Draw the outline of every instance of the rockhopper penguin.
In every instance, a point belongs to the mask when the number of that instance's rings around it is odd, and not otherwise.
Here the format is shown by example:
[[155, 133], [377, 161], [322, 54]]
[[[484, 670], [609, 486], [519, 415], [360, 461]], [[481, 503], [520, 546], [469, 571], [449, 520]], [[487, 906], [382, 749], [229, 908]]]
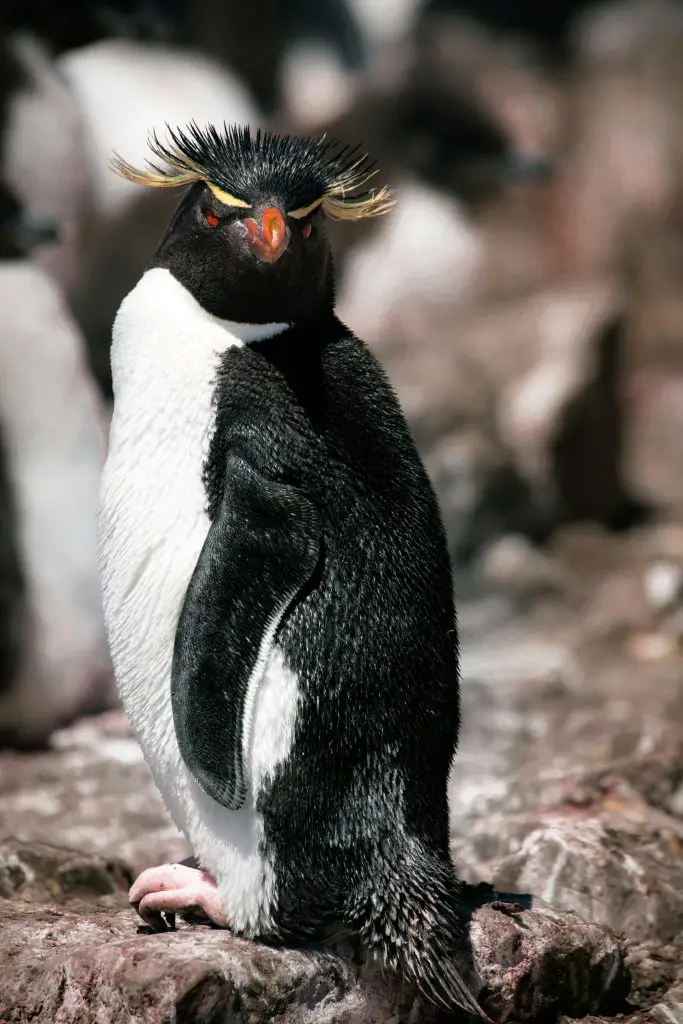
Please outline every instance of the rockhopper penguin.
[[357, 152], [322, 141], [193, 125], [149, 142], [159, 162], [138, 171], [117, 156], [114, 167], [131, 180], [156, 187], [188, 186], [148, 269], [120, 307], [113, 329], [112, 366], [115, 404], [100, 500], [100, 547], [106, 620], [120, 693], [167, 809], [193, 846], [199, 868], [171, 864], [143, 871], [129, 894], [144, 921], [164, 929], [163, 915], [194, 908], [241, 936], [296, 943], [353, 935], [437, 1003], [478, 1009], [470, 990], [475, 983], [460, 887], [449, 857], [447, 782], [459, 728], [458, 647], [450, 565], [437, 501], [391, 386], [373, 354], [335, 317], [333, 265], [325, 220], [380, 215], [393, 205], [387, 189], [368, 189], [369, 165]]

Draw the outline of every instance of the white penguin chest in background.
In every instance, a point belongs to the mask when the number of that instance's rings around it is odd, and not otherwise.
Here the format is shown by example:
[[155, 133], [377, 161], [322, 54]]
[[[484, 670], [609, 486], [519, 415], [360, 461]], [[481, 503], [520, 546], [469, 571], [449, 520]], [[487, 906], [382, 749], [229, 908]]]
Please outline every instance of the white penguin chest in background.
[[49, 735], [56, 723], [76, 712], [97, 679], [102, 679], [102, 696], [110, 673], [97, 569], [95, 520], [98, 488], [104, 457], [105, 413], [86, 364], [83, 340], [56, 285], [45, 271], [29, 260], [3, 261], [0, 267], [0, 414], [9, 480], [16, 509], [18, 555], [25, 580], [28, 635], [23, 638], [21, 671], [0, 698], [0, 725], [31, 741]]
[[214, 426], [214, 395], [216, 372], [223, 351], [248, 339], [275, 334], [284, 325], [227, 325], [207, 314], [167, 270], [149, 270], [121, 305], [113, 331], [112, 370], [115, 400], [108, 457], [102, 479], [99, 516], [100, 557], [105, 615], [118, 689], [156, 783], [175, 822], [191, 842], [204, 867], [216, 875], [224, 904], [234, 927], [245, 932], [267, 926], [268, 910], [273, 898], [273, 868], [261, 852], [262, 822], [255, 809], [255, 792], [276, 758], [286, 754], [294, 722], [297, 689], [276, 648], [261, 654], [259, 679], [252, 679], [250, 749], [245, 751], [252, 785], [246, 804], [236, 812], [223, 808], [204, 793], [186, 769], [176, 740], [171, 703], [171, 671], [176, 628], [188, 585], [210, 526], [202, 474]]

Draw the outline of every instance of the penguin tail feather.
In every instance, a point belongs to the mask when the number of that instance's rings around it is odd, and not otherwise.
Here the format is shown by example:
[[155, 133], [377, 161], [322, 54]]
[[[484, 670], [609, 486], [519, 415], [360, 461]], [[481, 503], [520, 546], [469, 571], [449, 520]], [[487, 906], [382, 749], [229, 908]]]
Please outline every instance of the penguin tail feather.
[[372, 889], [367, 889], [361, 905], [355, 900], [353, 926], [363, 945], [378, 956], [383, 964], [415, 987], [426, 1000], [446, 1011], [463, 1010], [485, 1020], [490, 1020], [472, 993], [483, 988], [474, 965], [468, 932], [468, 915], [459, 898], [459, 884], [452, 866], [426, 851], [422, 844], [414, 844], [408, 859], [404, 857], [382, 873], [384, 884], [379, 886], [377, 874]]

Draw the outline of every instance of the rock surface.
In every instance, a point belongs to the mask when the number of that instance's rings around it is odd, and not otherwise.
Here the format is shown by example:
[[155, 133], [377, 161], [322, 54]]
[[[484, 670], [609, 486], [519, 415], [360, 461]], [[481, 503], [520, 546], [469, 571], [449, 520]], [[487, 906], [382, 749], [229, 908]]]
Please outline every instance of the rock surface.
[[[0, 845], [0, 965], [0, 1021], [117, 1023], [132, 1020], [146, 1022], [217, 1022], [230, 1020], [300, 1022], [390, 1022], [436, 1020], [436, 1011], [398, 983], [388, 983], [376, 967], [349, 957], [311, 951], [281, 950], [243, 941], [216, 929], [182, 923], [177, 931], [148, 935], [125, 902], [131, 874], [123, 863], [42, 844], [11, 841]], [[553, 1020], [562, 1009], [585, 1012], [622, 1006], [629, 982], [623, 959], [623, 944], [612, 934], [573, 915], [557, 913], [545, 907], [531, 910], [511, 903], [488, 902], [474, 911], [471, 933], [475, 958], [482, 980], [481, 1003], [495, 1021]]]
[[3, 908], [2, 951], [3, 967], [0, 985], [0, 1020], [15, 1022], [116, 1024], [133, 1021], [149, 1024], [191, 1022], [211, 1024], [227, 1021], [328, 1022], [401, 1018], [401, 993], [397, 993], [391, 1009], [385, 993], [371, 985], [359, 986], [350, 967], [333, 957], [316, 957], [307, 953], [256, 947], [219, 931], [201, 927], [182, 926], [178, 932], [155, 935], [138, 935], [131, 910], [119, 911], [74, 904], [68, 908], [12, 902]]

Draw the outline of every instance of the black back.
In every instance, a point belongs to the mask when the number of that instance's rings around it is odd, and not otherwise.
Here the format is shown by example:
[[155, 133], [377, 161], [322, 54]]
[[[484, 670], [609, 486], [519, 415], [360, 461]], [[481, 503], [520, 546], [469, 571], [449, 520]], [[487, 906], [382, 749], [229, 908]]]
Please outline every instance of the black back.
[[[19, 553], [17, 512], [0, 416], [0, 693], [8, 690], [16, 680], [21, 664], [26, 637], [26, 583]], [[9, 737], [4, 736], [0, 729], [0, 744]]]
[[290, 668], [298, 675], [302, 696], [292, 753], [260, 796], [267, 845], [275, 855], [280, 893], [279, 922], [289, 938], [308, 934], [324, 919], [339, 917], [341, 893], [364, 885], [397, 837], [397, 822], [448, 864], [448, 823], [446, 781], [458, 738], [459, 708], [456, 622], [446, 541], [435, 497], [392, 390], [378, 362], [330, 313], [263, 342], [226, 352], [218, 385], [216, 427], [205, 471], [210, 513], [215, 517], [222, 501], [227, 460], [239, 456], [267, 480], [288, 484], [318, 511], [322, 526], [318, 565], [281, 623], [276, 639]]

